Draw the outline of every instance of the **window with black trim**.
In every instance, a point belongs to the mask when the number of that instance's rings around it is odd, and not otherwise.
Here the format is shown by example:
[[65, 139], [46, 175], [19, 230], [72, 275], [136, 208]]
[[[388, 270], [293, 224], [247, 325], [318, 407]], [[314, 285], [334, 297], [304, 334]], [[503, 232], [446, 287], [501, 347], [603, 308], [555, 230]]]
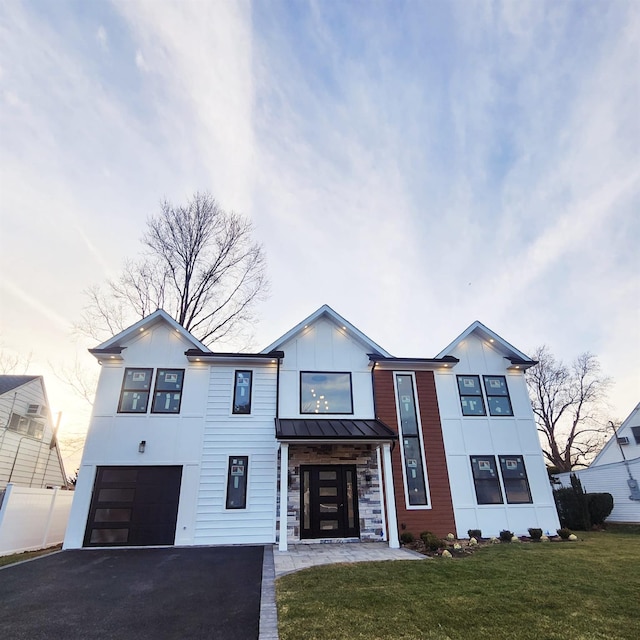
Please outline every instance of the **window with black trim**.
[[252, 376], [252, 371], [248, 370], [244, 371], [235, 371], [233, 406], [232, 414], [251, 414], [251, 408]]
[[463, 416], [484, 416], [486, 414], [479, 376], [475, 375], [458, 375], [457, 379]]
[[151, 385], [153, 370], [152, 368], [126, 368], [124, 377], [122, 387], [118, 411], [120, 413], [146, 413], [147, 409]]
[[179, 413], [180, 409], [183, 383], [184, 373], [184, 369], [158, 369], [156, 377], [153, 402], [151, 412], [154, 413]]
[[640, 444], [640, 426], [635, 426], [630, 428], [634, 437], [635, 441], [636, 444]]
[[353, 414], [351, 372], [300, 372], [300, 413], [305, 414]]
[[505, 376], [490, 376], [483, 376], [489, 411], [490, 416], [512, 416], [513, 412], [511, 404]]
[[226, 509], [246, 509], [247, 472], [248, 474], [248, 456], [230, 456], [229, 463], [227, 487], [226, 504]]
[[532, 503], [532, 499], [526, 471], [524, 464], [523, 457], [519, 455], [499, 455], [502, 478], [506, 496], [507, 503], [514, 504]]
[[496, 466], [495, 456], [472, 456], [470, 457], [476, 494], [478, 504], [503, 504], [503, 498]]
[[404, 462], [404, 473], [408, 497], [409, 505], [414, 506], [427, 506], [428, 502], [421, 444], [419, 436], [417, 415], [414, 391], [413, 378], [410, 374], [395, 374], [398, 405], [398, 415], [403, 446]]

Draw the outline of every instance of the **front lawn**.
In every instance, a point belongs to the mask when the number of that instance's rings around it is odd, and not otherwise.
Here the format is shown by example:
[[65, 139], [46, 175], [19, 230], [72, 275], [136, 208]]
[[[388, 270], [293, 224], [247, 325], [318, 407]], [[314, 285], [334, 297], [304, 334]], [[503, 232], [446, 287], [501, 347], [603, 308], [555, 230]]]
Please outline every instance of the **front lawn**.
[[520, 640], [604, 640], [640, 638], [640, 534], [594, 532], [578, 534], [579, 542], [500, 544], [484, 548], [465, 558], [367, 563], [318, 567], [285, 576], [276, 581], [280, 640], [334, 640], [345, 639], [452, 640], [478, 638]]

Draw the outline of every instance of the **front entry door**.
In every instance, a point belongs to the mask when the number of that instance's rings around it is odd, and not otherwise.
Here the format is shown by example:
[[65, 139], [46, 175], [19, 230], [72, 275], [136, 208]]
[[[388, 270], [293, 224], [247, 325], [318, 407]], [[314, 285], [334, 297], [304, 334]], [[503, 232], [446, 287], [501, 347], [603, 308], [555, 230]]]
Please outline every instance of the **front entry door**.
[[359, 526], [356, 478], [356, 467], [352, 465], [321, 465], [317, 466], [301, 466], [301, 538], [359, 537]]

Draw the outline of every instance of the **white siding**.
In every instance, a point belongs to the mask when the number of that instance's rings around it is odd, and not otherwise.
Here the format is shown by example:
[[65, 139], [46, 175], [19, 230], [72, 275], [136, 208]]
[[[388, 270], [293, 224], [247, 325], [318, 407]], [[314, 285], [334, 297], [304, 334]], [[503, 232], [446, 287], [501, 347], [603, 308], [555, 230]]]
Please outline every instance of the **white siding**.
[[[640, 523], [640, 501], [628, 499], [631, 491], [627, 482], [629, 477], [627, 467], [622, 461], [609, 464], [593, 466], [589, 468], [574, 471], [580, 480], [584, 490], [590, 493], [605, 492], [612, 494], [614, 501], [614, 508], [606, 522]], [[628, 468], [635, 480], [640, 482], [640, 457], [628, 461]], [[556, 476], [565, 487], [571, 486], [570, 479], [570, 473], [563, 473]]]
[[[53, 435], [53, 425], [41, 376], [30, 381], [0, 396], [0, 489], [5, 487], [9, 480], [16, 486], [35, 487], [66, 486], [65, 476], [57, 447], [49, 448]], [[44, 429], [41, 440], [6, 428], [11, 418], [11, 413], [31, 418], [35, 418], [43, 423]], [[30, 416], [27, 411], [29, 405], [37, 405], [43, 408], [41, 416]]]
[[628, 438], [628, 444], [618, 445], [615, 437], [612, 437], [606, 444], [590, 465], [591, 467], [613, 463], [621, 461], [623, 457], [621, 451], [621, 447], [626, 459], [640, 458], [640, 442], [637, 443], [631, 427], [640, 428], [640, 404], [638, 404], [617, 431], [617, 437], [624, 437]]
[[[211, 365], [197, 506], [195, 544], [262, 544], [275, 542], [277, 451], [274, 422], [276, 406], [276, 365], [271, 363], [249, 366]], [[229, 456], [248, 456], [248, 476], [246, 509], [226, 509], [226, 485]], [[232, 411], [234, 376], [236, 370], [253, 370], [251, 415], [234, 415]]]
[[[157, 323], [124, 344], [123, 361], [116, 360], [102, 365], [93, 412], [86, 440], [65, 541], [65, 548], [79, 548], [82, 544], [97, 466], [132, 465], [179, 465], [183, 467], [176, 532], [176, 544], [194, 544], [195, 508], [203, 439], [209, 367], [203, 364], [189, 362], [183, 352], [193, 345], [164, 323]], [[180, 414], [152, 414], [149, 410], [144, 414], [118, 414], [118, 406], [125, 368], [153, 368], [155, 375], [157, 368], [177, 368], [185, 370]], [[137, 451], [141, 440], [147, 441], [144, 453]]]
[[352, 376], [353, 414], [348, 414], [363, 419], [374, 419], [371, 373], [367, 353], [361, 342], [349, 336], [348, 332], [327, 319], [321, 318], [285, 343], [282, 347], [286, 355], [282, 364], [280, 390], [280, 416], [284, 418], [300, 417], [300, 371], [351, 372]]
[[[438, 400], [458, 536], [465, 537], [469, 529], [481, 529], [485, 536], [496, 535], [503, 529], [508, 529], [517, 534], [526, 534], [529, 527], [539, 527], [546, 531], [555, 532], [559, 525], [551, 488], [543, 460], [535, 423], [522, 372], [506, 370], [509, 362], [487, 342], [472, 333], [450, 353], [461, 360], [452, 371], [437, 371], [435, 377]], [[491, 455], [496, 456], [506, 454], [523, 456], [533, 501], [528, 504], [478, 505], [470, 462], [470, 455]], [[500, 417], [486, 416], [462, 416], [456, 375], [479, 375], [483, 387], [482, 375], [501, 375], [506, 377], [514, 416]]]

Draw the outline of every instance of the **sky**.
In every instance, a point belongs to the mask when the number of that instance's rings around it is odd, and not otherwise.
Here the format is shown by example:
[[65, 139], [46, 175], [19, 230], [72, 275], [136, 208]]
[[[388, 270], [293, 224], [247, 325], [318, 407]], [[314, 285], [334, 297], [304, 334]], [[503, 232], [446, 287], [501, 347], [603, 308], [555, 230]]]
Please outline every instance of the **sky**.
[[146, 220], [158, 212], [162, 199], [182, 204], [197, 191], [210, 191], [222, 207], [248, 216], [267, 255], [271, 297], [258, 307], [253, 348], [264, 348], [326, 302], [394, 356], [433, 357], [477, 319], [525, 353], [545, 343], [558, 358], [569, 361], [587, 350], [599, 357], [604, 373], [614, 378], [607, 409], [612, 420], [624, 420], [640, 399], [640, 4], [632, 0], [532, 1], [277, 1], [3, 1], [0, 12], [0, 354], [21, 360], [18, 373], [44, 374], [53, 412], [62, 411], [60, 437], [67, 472], [77, 468], [91, 408], [60, 379], [76, 366], [90, 375], [99, 369], [85, 349], [96, 345], [73, 330], [87, 301], [84, 291], [117, 275], [125, 260], [139, 256]]

